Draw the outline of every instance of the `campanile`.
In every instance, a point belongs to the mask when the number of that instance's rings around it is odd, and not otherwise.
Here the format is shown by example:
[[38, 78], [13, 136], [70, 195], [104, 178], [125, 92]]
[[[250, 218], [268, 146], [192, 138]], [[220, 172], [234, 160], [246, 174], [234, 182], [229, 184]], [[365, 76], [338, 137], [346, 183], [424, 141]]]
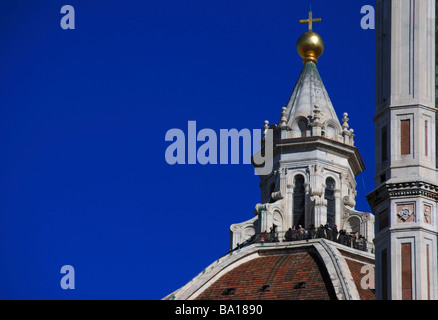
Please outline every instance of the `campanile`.
[[436, 44], [436, 0], [377, 0], [376, 15], [376, 79], [375, 128], [375, 189], [367, 197], [375, 216], [376, 299], [395, 300], [419, 300], [438, 299], [437, 270], [437, 212], [438, 188], [436, 142]]

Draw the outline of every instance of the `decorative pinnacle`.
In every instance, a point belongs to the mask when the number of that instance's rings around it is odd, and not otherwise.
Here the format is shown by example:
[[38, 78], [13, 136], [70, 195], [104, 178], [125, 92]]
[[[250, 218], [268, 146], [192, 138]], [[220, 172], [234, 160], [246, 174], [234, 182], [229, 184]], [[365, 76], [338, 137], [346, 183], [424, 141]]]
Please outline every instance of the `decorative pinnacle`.
[[320, 112], [319, 107], [320, 106], [316, 105], [315, 104], [313, 112], [314, 114], [314, 115], [313, 119], [314, 123], [318, 124], [319, 123], [321, 111]]
[[343, 114], [344, 118], [342, 119], [343, 123], [343, 127], [342, 125], [343, 130], [347, 130], [349, 128], [348, 121], [349, 121], [348, 117], [348, 113], [345, 113]]
[[265, 120], [267, 121], [264, 121], [264, 125], [263, 130], [264, 128], [263, 137], [265, 137], [267, 133], [267, 131], [269, 128], [269, 121]]
[[280, 127], [285, 127], [287, 124], [287, 112], [286, 114], [287, 109], [288, 108], [284, 107], [282, 109], [281, 117], [282, 115], [280, 122]]

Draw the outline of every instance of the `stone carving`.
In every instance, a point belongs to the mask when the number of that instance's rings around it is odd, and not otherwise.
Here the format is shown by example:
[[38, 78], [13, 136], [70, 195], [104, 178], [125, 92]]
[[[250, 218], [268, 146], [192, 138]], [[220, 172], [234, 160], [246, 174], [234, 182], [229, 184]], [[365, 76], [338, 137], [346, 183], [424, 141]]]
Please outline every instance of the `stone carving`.
[[343, 202], [345, 206], [354, 207], [356, 203], [350, 196], [346, 196], [343, 198]]
[[272, 200], [275, 202], [284, 198], [284, 197], [281, 191], [277, 192], [273, 192], [271, 195]]
[[404, 222], [407, 222], [412, 215], [413, 215], [413, 211], [406, 205], [399, 210], [397, 214], [399, 218], [400, 219]]
[[342, 211], [343, 213], [341, 217], [342, 220], [347, 220], [350, 216], [350, 209], [349, 209], [345, 207], [343, 208], [344, 210]]
[[236, 224], [231, 225], [230, 229], [231, 243], [231, 248], [235, 248], [240, 244], [244, 243], [257, 233], [257, 231], [259, 228], [259, 224], [258, 217], [254, 217], [254, 218], [248, 221], [242, 223]]
[[425, 205], [424, 208], [424, 222], [428, 224], [429, 224], [433, 223], [431, 221], [431, 207], [427, 205]]
[[324, 197], [316, 195], [315, 196], [311, 196], [310, 199], [316, 207], [317, 206], [327, 206], [327, 201]]

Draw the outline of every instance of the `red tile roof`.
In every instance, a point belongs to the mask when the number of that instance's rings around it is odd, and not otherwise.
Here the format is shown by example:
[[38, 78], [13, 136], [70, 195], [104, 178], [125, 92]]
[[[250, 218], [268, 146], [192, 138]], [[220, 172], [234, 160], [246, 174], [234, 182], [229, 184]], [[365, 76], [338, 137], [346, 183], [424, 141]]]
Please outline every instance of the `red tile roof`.
[[325, 268], [318, 258], [307, 252], [297, 253], [267, 256], [254, 259], [237, 267], [225, 274], [198, 296], [196, 300], [314, 300], [322, 300], [337, 299], [329, 277]]
[[[361, 300], [375, 300], [375, 293], [369, 289], [363, 289], [361, 285], [361, 280], [367, 273], [361, 273], [362, 268], [367, 265], [375, 266], [374, 260], [351, 253], [344, 250], [338, 250], [344, 257], [349, 267], [352, 276], [360, 296]], [[375, 287], [375, 284], [373, 282], [372, 287]]]
[[[366, 275], [361, 273], [361, 269], [367, 264], [365, 264], [355, 261], [354, 261], [347, 258], [345, 259], [349, 267], [350, 271], [352, 275], [358, 291], [360, 296], [361, 300], [376, 300], [375, 295], [375, 293], [369, 289], [363, 289], [361, 286], [361, 282], [362, 278]], [[374, 288], [374, 284], [372, 284], [373, 286]]]

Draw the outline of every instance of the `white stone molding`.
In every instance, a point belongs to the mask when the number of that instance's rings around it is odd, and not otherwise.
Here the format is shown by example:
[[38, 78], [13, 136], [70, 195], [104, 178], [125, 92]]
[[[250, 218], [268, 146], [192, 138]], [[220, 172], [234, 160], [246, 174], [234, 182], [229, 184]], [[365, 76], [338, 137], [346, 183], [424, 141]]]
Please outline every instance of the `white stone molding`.
[[[210, 265], [183, 287], [170, 294], [163, 298], [163, 300], [194, 300], [224, 275], [234, 269], [245, 263], [258, 258], [271, 255], [288, 254], [293, 254], [294, 252], [313, 251], [322, 261], [328, 273], [336, 295], [339, 300], [361, 300], [348, 266], [345, 260], [338, 249], [348, 251], [352, 250], [347, 247], [321, 239], [316, 239], [307, 241], [300, 241], [293, 243], [276, 243], [256, 244], [236, 250], [218, 259]], [[374, 255], [354, 250], [352, 253], [358, 254], [368, 259], [374, 260]]]

